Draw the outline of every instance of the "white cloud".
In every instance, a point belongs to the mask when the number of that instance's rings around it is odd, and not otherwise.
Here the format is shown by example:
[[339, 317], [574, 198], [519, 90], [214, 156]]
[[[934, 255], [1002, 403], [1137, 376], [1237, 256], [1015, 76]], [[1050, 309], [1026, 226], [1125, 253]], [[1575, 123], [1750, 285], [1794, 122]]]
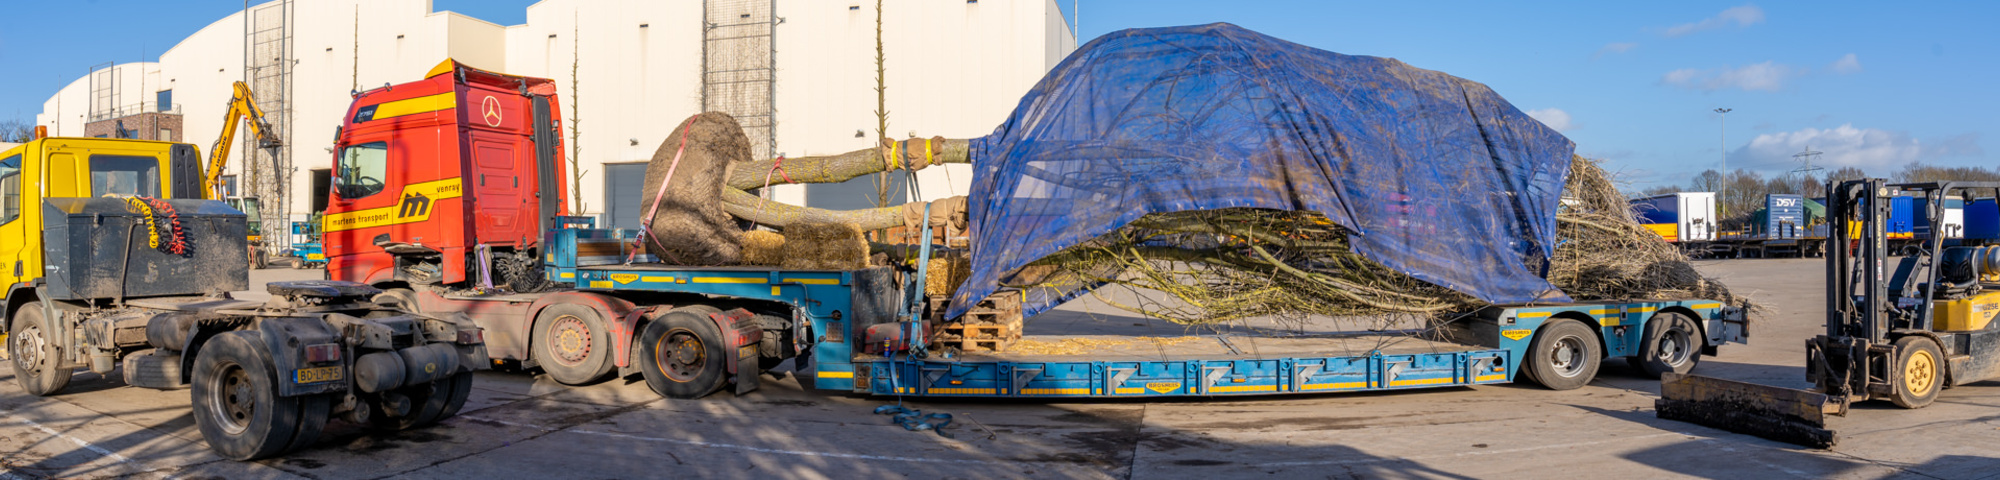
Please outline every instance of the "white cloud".
[[1743, 5], [1724, 10], [1715, 16], [1707, 18], [1697, 22], [1678, 25], [1665, 30], [1665, 35], [1669, 37], [1677, 37], [1701, 31], [1725, 27], [1733, 24], [1739, 27], [1745, 27], [1762, 22], [1766, 18], [1762, 9], [1754, 5]]
[[1560, 109], [1554, 108], [1531, 110], [1525, 113], [1555, 130], [1560, 131], [1569, 131], [1573, 126], [1570, 114]]
[[1711, 91], [1735, 88], [1747, 91], [1780, 91], [1786, 82], [1792, 78], [1805, 73], [1805, 69], [1800, 69], [1770, 61], [1737, 68], [1726, 68], [1709, 70], [1687, 69], [1680, 69], [1669, 72], [1662, 77], [1661, 83], [1678, 87]]
[[1863, 68], [1856, 55], [1852, 53], [1849, 53], [1832, 63], [1828, 68], [1835, 73], [1845, 74], [1859, 73]]
[[1610, 54], [1620, 54], [1631, 50], [1637, 47], [1638, 43], [1622, 42], [1613, 43], [1607, 44], [1602, 47], [1592, 55], [1592, 60]]
[[1792, 156], [1809, 148], [1823, 152], [1819, 165], [1829, 168], [1852, 166], [1875, 171], [1881, 171], [1926, 157], [1926, 147], [1906, 132], [1854, 127], [1849, 123], [1830, 129], [1805, 128], [1795, 131], [1759, 135], [1730, 155], [1733, 163], [1741, 161], [1746, 165], [1789, 166], [1793, 160]]

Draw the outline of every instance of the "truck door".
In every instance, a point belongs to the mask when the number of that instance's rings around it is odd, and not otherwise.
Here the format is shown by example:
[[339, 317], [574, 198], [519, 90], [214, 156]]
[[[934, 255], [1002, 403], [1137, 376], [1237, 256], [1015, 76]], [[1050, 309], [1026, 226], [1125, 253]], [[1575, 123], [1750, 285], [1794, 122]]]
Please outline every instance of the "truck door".
[[[473, 160], [472, 188], [477, 204], [475, 228], [480, 242], [492, 244], [513, 244], [529, 235], [521, 220], [533, 178], [517, 167], [523, 164], [516, 157], [517, 152], [513, 139], [484, 132], [475, 132], [470, 135]], [[532, 218], [527, 227], [533, 228]]]
[[[22, 155], [16, 154], [0, 160], [0, 261], [5, 263], [0, 268], [0, 288], [10, 287], [22, 281], [25, 276], [22, 251], [29, 243], [26, 238], [29, 229], [25, 228], [26, 221], [23, 214], [23, 174], [21, 166]], [[5, 296], [6, 290], [0, 289], [0, 296]]]

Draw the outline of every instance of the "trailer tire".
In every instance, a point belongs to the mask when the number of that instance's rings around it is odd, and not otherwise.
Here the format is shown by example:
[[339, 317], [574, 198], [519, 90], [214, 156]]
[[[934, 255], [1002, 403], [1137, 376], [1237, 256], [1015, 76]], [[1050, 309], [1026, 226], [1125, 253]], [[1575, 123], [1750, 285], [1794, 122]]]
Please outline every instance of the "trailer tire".
[[555, 381], [568, 385], [581, 385], [604, 378], [615, 366], [610, 360], [612, 343], [604, 322], [595, 311], [582, 305], [564, 303], [551, 305], [541, 311], [537, 316], [533, 346], [530, 352], [537, 362]]
[[1890, 379], [1893, 389], [1890, 400], [1899, 407], [1913, 409], [1925, 407], [1935, 400], [1944, 386], [1944, 359], [1936, 342], [1927, 337], [1911, 335], [1894, 341], [1897, 354], [1893, 370], [1895, 374]]
[[47, 396], [57, 393], [68, 385], [74, 369], [62, 367], [61, 348], [49, 336], [49, 326], [41, 302], [30, 302], [22, 305], [15, 313], [10, 326], [7, 345], [17, 381], [25, 392], [35, 396]]
[[1602, 359], [1602, 348], [1596, 335], [1584, 324], [1575, 320], [1559, 319], [1544, 326], [1535, 336], [1531, 344], [1527, 374], [1534, 380], [1551, 390], [1569, 390], [1579, 388], [1589, 383], [1598, 370]]
[[1634, 363], [1650, 377], [1657, 378], [1667, 372], [1687, 374], [1699, 364], [1704, 340], [1694, 320], [1684, 314], [1676, 312], [1664, 312], [1654, 316], [1647, 322], [1640, 352]]
[[664, 397], [678, 399], [697, 399], [721, 389], [727, 379], [726, 369], [727, 353], [721, 341], [721, 333], [713, 322], [686, 311], [672, 311], [648, 323], [638, 339], [641, 350], [639, 367], [649, 387]]
[[222, 456], [240, 461], [271, 457], [309, 445], [316, 440], [330, 412], [330, 398], [325, 395], [282, 397], [277, 394], [277, 379], [272, 362], [253, 332], [234, 331], [216, 335], [203, 344], [195, 360], [191, 395], [195, 420], [209, 447]]

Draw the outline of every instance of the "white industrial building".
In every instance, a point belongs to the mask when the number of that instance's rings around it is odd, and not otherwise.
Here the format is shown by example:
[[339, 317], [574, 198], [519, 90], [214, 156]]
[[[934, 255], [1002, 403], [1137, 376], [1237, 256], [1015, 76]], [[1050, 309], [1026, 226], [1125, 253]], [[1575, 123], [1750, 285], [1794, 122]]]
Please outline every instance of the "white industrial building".
[[[117, 122], [125, 135], [197, 143], [206, 155], [220, 131], [233, 81], [249, 80], [266, 109], [284, 128], [292, 169], [281, 177], [292, 198], [267, 208], [266, 219], [285, 213], [296, 221], [313, 210], [311, 170], [330, 168], [333, 136], [355, 91], [416, 80], [446, 57], [487, 70], [555, 79], [567, 122], [579, 128], [573, 147], [580, 147], [582, 212], [624, 225], [637, 218], [638, 184], [646, 161], [679, 121], [706, 108], [737, 113], [746, 126], [775, 123], [769, 134], [751, 127], [752, 142], [791, 157], [837, 153], [870, 147], [876, 142], [876, 9], [874, 0], [544, 0], [527, 8], [526, 24], [503, 26], [453, 12], [434, 12], [428, 0], [278, 0], [217, 20], [151, 61], [112, 65], [78, 79], [50, 97], [36, 121], [57, 136], [96, 136]], [[882, 21], [890, 136], [977, 137], [991, 132], [1040, 78], [1076, 47], [1075, 36], [1055, 0], [887, 0]], [[866, 207], [874, 188], [780, 186], [772, 194], [779, 201], [831, 208]], [[919, 183], [925, 198], [965, 194], [970, 186], [971, 168], [957, 165], [921, 171]], [[241, 139], [232, 154], [229, 173], [250, 179]], [[776, 112], [759, 121], [755, 111], [740, 115], [743, 108]], [[140, 115], [178, 119], [139, 121]]]

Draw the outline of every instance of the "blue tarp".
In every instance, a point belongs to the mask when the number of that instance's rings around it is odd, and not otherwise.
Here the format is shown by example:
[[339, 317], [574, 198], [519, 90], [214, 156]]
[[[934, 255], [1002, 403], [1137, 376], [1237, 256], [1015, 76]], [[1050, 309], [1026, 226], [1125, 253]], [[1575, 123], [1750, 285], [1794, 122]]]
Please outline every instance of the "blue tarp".
[[[1554, 243], [1555, 215], [1574, 147], [1568, 139], [1512, 106], [1484, 85], [1386, 58], [1343, 55], [1291, 43], [1228, 24], [1124, 30], [1095, 39], [1064, 60], [1025, 96], [1009, 119], [988, 136], [971, 141], [975, 176], [970, 198], [973, 273], [956, 294], [949, 317], [957, 317], [1033, 261], [1113, 231], [1149, 213], [1238, 208], [1316, 211], [1349, 231], [1355, 252], [1416, 278], [1494, 303], [1569, 300], [1544, 278]], [[1030, 290], [1023, 312], [1031, 316], [1085, 291]]]

